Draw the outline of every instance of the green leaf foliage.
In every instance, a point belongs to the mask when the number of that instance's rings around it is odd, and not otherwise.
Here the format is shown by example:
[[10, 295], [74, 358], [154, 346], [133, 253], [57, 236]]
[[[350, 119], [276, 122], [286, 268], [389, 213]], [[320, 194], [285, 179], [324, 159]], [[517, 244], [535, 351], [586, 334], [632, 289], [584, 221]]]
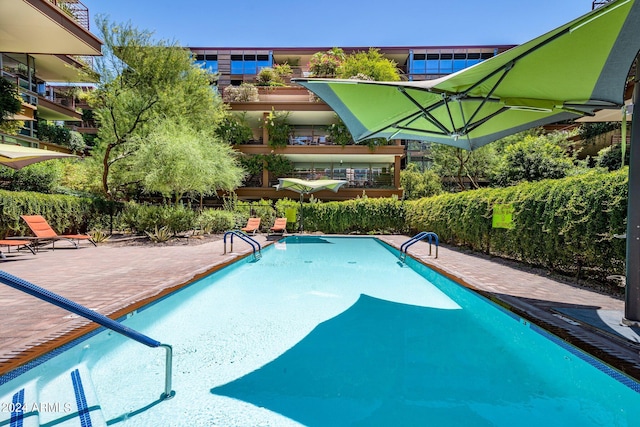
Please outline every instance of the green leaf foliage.
[[521, 140], [504, 148], [504, 152], [495, 170], [492, 182], [499, 186], [507, 186], [526, 181], [530, 182], [545, 179], [555, 179], [565, 177], [573, 166], [573, 161], [562, 147], [549, 136], [532, 136], [528, 135]]
[[350, 78], [355, 77], [361, 79], [368, 79], [376, 81], [400, 81], [400, 72], [397, 65], [394, 61], [384, 57], [377, 48], [371, 48], [365, 52], [360, 51], [347, 55], [337, 68], [336, 76], [339, 78]]
[[[406, 218], [411, 231], [434, 231], [445, 242], [551, 269], [568, 274], [575, 274], [579, 271], [601, 278], [611, 274], [624, 274], [625, 244], [623, 240], [613, 238], [613, 234], [622, 234], [626, 228], [627, 182], [627, 170], [623, 170], [610, 173], [595, 171], [558, 180], [546, 180], [497, 189], [484, 189], [454, 194], [443, 194], [433, 197], [406, 202]], [[514, 229], [492, 229], [492, 212], [494, 204], [511, 204], [514, 209]]]
[[403, 203], [396, 198], [371, 198], [363, 197], [342, 202], [308, 203], [303, 204], [303, 218], [305, 230], [317, 230], [322, 232], [343, 234], [348, 233], [357, 233], [361, 234], [374, 233], [386, 234], [391, 233], [401, 233], [405, 231], [405, 217]]
[[0, 81], [0, 124], [4, 123], [10, 117], [20, 112], [22, 108], [21, 98], [16, 85], [7, 79], [3, 78]]
[[0, 190], [0, 232], [2, 236], [28, 236], [32, 234], [25, 222], [19, 216], [37, 214], [43, 216], [57, 233], [61, 234], [84, 233], [95, 227], [100, 227], [104, 224], [108, 224], [109, 207], [98, 199], [94, 199], [63, 195], [54, 195], [20, 191], [21, 192]]
[[431, 170], [420, 171], [416, 164], [410, 163], [406, 169], [401, 171], [400, 176], [400, 180], [403, 190], [404, 198], [407, 200], [418, 199], [424, 197], [428, 197], [439, 194], [443, 191], [440, 177]]

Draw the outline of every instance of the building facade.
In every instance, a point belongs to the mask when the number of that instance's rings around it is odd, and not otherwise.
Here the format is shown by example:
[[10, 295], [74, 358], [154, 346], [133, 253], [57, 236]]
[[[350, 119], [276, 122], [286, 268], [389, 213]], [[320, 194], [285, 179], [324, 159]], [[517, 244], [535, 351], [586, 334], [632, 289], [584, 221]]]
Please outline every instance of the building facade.
[[0, 143], [13, 144], [64, 151], [65, 147], [39, 140], [37, 121], [82, 123], [83, 119], [75, 89], [55, 85], [81, 81], [85, 77], [80, 73], [83, 68], [91, 65], [92, 58], [101, 54], [102, 41], [89, 31], [89, 11], [81, 2], [76, 0], [5, 0], [0, 3], [0, 26], [2, 30], [0, 38], [0, 76], [16, 85], [22, 100], [23, 110], [12, 119], [24, 121], [24, 125], [16, 136], [0, 133]]
[[[339, 119], [327, 105], [310, 94], [305, 88], [292, 84], [287, 78], [285, 87], [258, 87], [257, 99], [228, 102], [232, 112], [240, 116], [252, 128], [253, 138], [245, 143], [236, 145], [236, 149], [247, 156], [276, 154], [284, 157], [293, 163], [294, 171], [288, 175], [306, 179], [330, 178], [347, 180], [348, 184], [337, 193], [319, 193], [317, 197], [327, 200], [351, 199], [365, 194], [369, 197], [403, 196], [400, 181], [400, 171], [409, 160], [425, 165], [430, 162], [424, 145], [398, 140], [375, 146], [337, 143], [332, 139], [330, 129]], [[272, 68], [280, 64], [289, 64], [292, 72], [291, 78], [311, 76], [309, 63], [314, 53], [330, 51], [330, 47], [288, 48], [235, 48], [191, 47], [195, 60], [204, 68], [218, 74], [217, 90], [222, 94], [230, 87], [257, 83], [257, 77], [263, 68]], [[438, 78], [469, 67], [509, 49], [512, 45], [494, 46], [448, 46], [382, 47], [376, 48], [386, 59], [394, 60], [404, 79], [417, 81]], [[237, 193], [241, 199], [279, 198], [292, 196], [287, 192], [277, 192], [274, 187], [279, 178], [265, 168], [260, 175], [249, 180]], [[275, 114], [285, 116], [290, 129], [288, 144], [274, 148], [269, 143], [269, 134], [264, 123]], [[369, 47], [342, 47], [345, 54], [368, 51]]]

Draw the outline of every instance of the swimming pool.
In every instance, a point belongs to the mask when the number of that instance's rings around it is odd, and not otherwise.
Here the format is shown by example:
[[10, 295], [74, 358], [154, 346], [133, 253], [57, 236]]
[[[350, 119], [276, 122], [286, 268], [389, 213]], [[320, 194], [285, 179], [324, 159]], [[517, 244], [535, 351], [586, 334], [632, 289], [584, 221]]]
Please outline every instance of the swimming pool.
[[[290, 237], [265, 249], [263, 259], [253, 263], [250, 257], [223, 269], [125, 319], [127, 325], [174, 347], [174, 399], [157, 402], [164, 380], [164, 354], [109, 332], [98, 333], [0, 386], [0, 402], [7, 410], [21, 389], [29, 417], [24, 420], [57, 425], [78, 425], [79, 411], [85, 425], [266, 426], [330, 425], [547, 426], [615, 426], [636, 425], [640, 412], [640, 385], [570, 346], [559, 345], [546, 333], [409, 258], [406, 265], [398, 262], [397, 251], [376, 239], [316, 236]], [[0, 425], [10, 425], [10, 414], [0, 411]], [[79, 388], [86, 400], [76, 403]]]

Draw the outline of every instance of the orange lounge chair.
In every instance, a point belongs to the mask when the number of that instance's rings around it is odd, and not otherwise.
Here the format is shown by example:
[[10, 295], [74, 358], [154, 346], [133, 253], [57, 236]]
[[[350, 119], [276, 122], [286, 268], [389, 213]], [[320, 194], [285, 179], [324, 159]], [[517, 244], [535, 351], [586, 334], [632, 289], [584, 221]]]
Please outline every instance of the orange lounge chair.
[[284, 234], [286, 231], [287, 219], [288, 218], [285, 217], [281, 218], [277, 218], [274, 223], [274, 224], [270, 229], [271, 232], [276, 233]]
[[257, 217], [258, 218], [249, 218], [249, 219], [246, 226], [240, 229], [242, 230], [242, 231], [246, 233], [250, 233], [254, 234], [258, 231], [260, 226], [261, 218]]
[[[35, 255], [35, 250], [31, 246], [31, 241], [26, 240], [10, 239], [0, 239], [0, 246], [7, 246], [7, 252], [11, 252], [10, 251], [11, 246], [16, 246], [19, 251], [21, 246], [22, 246], [28, 249]], [[5, 254], [0, 250], [0, 259], [6, 259]]]
[[46, 241], [50, 240], [53, 244], [53, 249], [55, 249], [55, 241], [63, 239], [72, 242], [76, 248], [79, 248], [79, 240], [89, 240], [94, 246], [98, 246], [89, 235], [78, 234], [68, 235], [59, 235], [53, 230], [44, 217], [40, 215], [22, 215], [21, 217], [27, 224], [36, 237], [35, 242], [36, 246], [41, 240]]

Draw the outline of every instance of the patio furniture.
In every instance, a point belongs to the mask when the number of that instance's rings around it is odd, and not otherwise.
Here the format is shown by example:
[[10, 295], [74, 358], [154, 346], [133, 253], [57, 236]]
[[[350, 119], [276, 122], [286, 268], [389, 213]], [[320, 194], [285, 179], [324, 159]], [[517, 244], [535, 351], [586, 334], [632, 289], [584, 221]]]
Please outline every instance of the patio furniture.
[[240, 229], [242, 231], [248, 234], [249, 233], [254, 234], [258, 231], [260, 226], [261, 218], [257, 217], [258, 218], [249, 218], [249, 219], [246, 226]]
[[274, 225], [269, 230], [273, 233], [284, 234], [286, 231], [287, 220], [286, 216], [281, 218], [277, 218], [274, 223]]
[[[31, 240], [4, 239], [0, 239], [0, 246], [7, 246], [7, 252], [10, 252], [10, 249], [13, 245], [18, 251], [22, 247], [27, 248], [31, 253], [35, 255], [35, 250], [31, 246]], [[6, 259], [5, 254], [0, 250], [0, 259]]]
[[98, 246], [89, 235], [80, 234], [60, 235], [55, 232], [48, 223], [45, 218], [40, 215], [21, 215], [21, 217], [27, 224], [35, 236], [33, 240], [36, 246], [41, 243], [51, 241], [54, 251], [55, 249], [55, 241], [60, 240], [66, 240], [72, 243], [78, 249], [80, 240], [87, 240], [95, 246]]

